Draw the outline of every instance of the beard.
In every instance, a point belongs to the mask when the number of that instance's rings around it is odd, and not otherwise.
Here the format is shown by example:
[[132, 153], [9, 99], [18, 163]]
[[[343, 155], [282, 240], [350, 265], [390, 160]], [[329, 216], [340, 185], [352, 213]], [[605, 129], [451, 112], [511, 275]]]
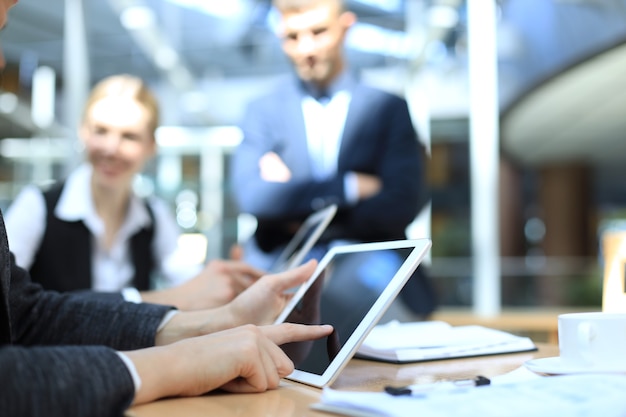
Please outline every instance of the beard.
[[305, 61], [295, 65], [295, 69], [299, 77], [303, 81], [318, 84], [325, 84], [331, 77], [333, 67], [328, 61], [315, 61], [313, 62], [306, 60]]

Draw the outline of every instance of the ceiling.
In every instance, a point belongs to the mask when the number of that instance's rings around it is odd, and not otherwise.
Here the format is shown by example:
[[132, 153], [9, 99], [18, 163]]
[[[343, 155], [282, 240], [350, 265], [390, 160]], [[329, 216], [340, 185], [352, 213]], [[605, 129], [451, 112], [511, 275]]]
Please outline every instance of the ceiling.
[[[121, 22], [122, 9], [144, 5], [154, 13], [155, 24], [162, 37], [159, 41], [171, 44], [181, 56], [181, 63], [187, 67], [193, 76], [199, 78], [207, 75], [233, 77], [273, 73], [286, 68], [286, 62], [279, 49], [275, 37], [268, 27], [269, 0], [240, 0], [243, 9], [235, 16], [217, 16], [162, 0], [102, 0], [98, 1], [83, 1], [91, 78], [96, 81], [107, 75], [122, 71], [135, 73], [150, 80], [163, 76], [146, 50]], [[50, 66], [61, 72], [63, 68], [64, 0], [22, 0], [19, 5], [11, 11], [10, 23], [2, 35], [3, 46], [7, 59], [14, 62], [36, 63]], [[388, 10], [352, 0], [349, 5], [358, 14], [360, 22], [395, 31], [405, 31], [404, 6], [402, 1], [388, 2], [397, 4], [396, 10]], [[366, 53], [349, 49], [354, 66], [379, 65], [386, 60], [382, 54]]]
[[[83, 4], [84, 10], [90, 83], [108, 75], [123, 72], [136, 74], [153, 83], [168, 83], [181, 92], [188, 90], [201, 91], [210, 85], [214, 108], [212, 122], [231, 121], [234, 114], [220, 114], [224, 108], [241, 108], [251, 91], [257, 88], [256, 80], [282, 73], [289, 67], [269, 26], [270, 0], [232, 0], [219, 6], [239, 4], [243, 7], [237, 15], [219, 16], [162, 0], [23, 0], [12, 10], [9, 24], [0, 37], [7, 61], [20, 68], [21, 85], [27, 93], [34, 68], [43, 65], [54, 68], [57, 74], [63, 74], [65, 3]], [[524, 164], [537, 164], [575, 160], [598, 162], [618, 160], [626, 149], [624, 138], [626, 95], [620, 94], [626, 87], [626, 24], [626, 0], [499, 0], [502, 10], [499, 33], [501, 98], [505, 90], [508, 102], [501, 115], [501, 146], [504, 152]], [[354, 70], [371, 70], [423, 64], [428, 53], [434, 58], [427, 63], [437, 74], [426, 87], [432, 87], [431, 102], [442, 102], [442, 108], [456, 102], [466, 110], [466, 57], [464, 50], [462, 0], [350, 0], [347, 5], [358, 14], [363, 29], [354, 39], [368, 40], [349, 44], [347, 50], [349, 60]], [[0, 117], [0, 136], [27, 137], [35, 130], [29, 117], [28, 97], [8, 121]], [[133, 6], [145, 6], [153, 12], [152, 34], [141, 34], [122, 22], [123, 11]], [[179, 53], [177, 67], [187, 80], [179, 84], [159, 62], [157, 50], [164, 45]], [[456, 25], [437, 27], [437, 19], [445, 21], [446, 14], [431, 12], [437, 5], [450, 5], [460, 11]], [[382, 78], [390, 84], [402, 81], [386, 73]], [[405, 51], [395, 48], [408, 38], [419, 42], [404, 45]], [[371, 28], [377, 28], [377, 38], [368, 38]], [[441, 47], [448, 48], [447, 58], [441, 59]], [[161, 100], [175, 108], [180, 107], [176, 101]], [[58, 87], [62, 91], [64, 79], [58, 75]], [[440, 49], [427, 47], [435, 39]], [[214, 0], [203, 0], [205, 4], [221, 4]], [[453, 122], [464, 116], [456, 112]], [[4, 101], [0, 95], [0, 113]]]
[[[177, 114], [165, 121], [181, 124], [228, 124], [235, 118], [234, 113], [222, 114], [226, 108], [239, 107], [257, 87], [256, 81], [288, 71], [289, 65], [271, 28], [272, 12], [269, 0], [229, 0], [228, 4], [215, 0], [200, 0], [200, 6], [188, 6], [196, 0], [104, 0], [96, 1], [74, 0], [21, 0], [18, 6], [11, 10], [9, 24], [0, 37], [7, 62], [18, 68], [22, 98], [27, 100], [34, 70], [45, 65], [57, 73], [57, 94], [62, 95], [69, 76], [77, 65], [63, 63], [71, 56], [80, 64], [81, 36], [69, 37], [76, 42], [65, 48], [64, 32], [78, 21], [75, 16], [67, 18], [68, 5], [82, 5], [86, 43], [86, 71], [91, 84], [111, 74], [130, 73], [140, 76], [155, 87], [170, 89], [177, 97], [171, 95], [160, 98], [166, 115]], [[406, 39], [409, 28], [415, 33], [416, 27], [424, 33], [414, 37], [424, 44], [428, 39], [442, 35], [439, 27], [429, 28], [429, 22], [438, 16], [423, 12], [438, 5], [453, 10], [462, 0], [350, 0], [346, 5], [358, 15], [359, 26], [351, 29], [346, 50], [351, 67], [356, 70], [406, 64], [420, 54], [423, 45], [407, 44]], [[4, 130], [12, 128], [13, 136], [33, 131], [26, 110], [22, 118], [11, 115], [10, 126], [0, 125]], [[211, 87], [210, 100], [218, 107], [194, 109], [196, 113], [203, 112], [202, 117], [186, 117], [187, 106], [191, 103], [206, 105], [207, 82]], [[231, 14], [225, 12], [237, 5], [239, 12]], [[215, 11], [208, 5], [219, 5]], [[193, 94], [192, 99], [182, 99]], [[71, 74], [69, 82], [76, 78]], [[202, 11], [201, 6], [210, 10]]]
[[626, 93], [626, 39], [623, 39], [572, 64], [543, 79], [516, 100], [503, 113], [501, 123], [501, 145], [504, 151], [517, 160], [527, 165], [532, 164], [579, 162], [595, 164], [618, 163], [622, 165], [626, 154]]

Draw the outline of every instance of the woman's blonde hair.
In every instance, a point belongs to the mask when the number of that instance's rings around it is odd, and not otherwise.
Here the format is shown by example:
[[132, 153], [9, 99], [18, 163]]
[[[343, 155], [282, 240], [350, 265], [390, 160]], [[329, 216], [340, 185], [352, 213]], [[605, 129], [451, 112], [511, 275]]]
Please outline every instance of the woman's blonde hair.
[[[316, 6], [325, 1], [317, 0], [273, 0], [272, 3], [274, 7], [282, 13], [287, 12], [296, 12], [312, 7]], [[336, 4], [340, 12], [346, 11], [345, 5], [343, 0], [333, 0], [332, 2]]]
[[153, 136], [159, 124], [159, 106], [156, 98], [143, 80], [135, 76], [126, 74], [108, 76], [96, 84], [93, 88], [85, 104], [83, 112], [83, 121], [86, 120], [89, 111], [94, 103], [106, 97], [126, 97], [135, 100], [145, 108], [148, 114], [149, 131]]

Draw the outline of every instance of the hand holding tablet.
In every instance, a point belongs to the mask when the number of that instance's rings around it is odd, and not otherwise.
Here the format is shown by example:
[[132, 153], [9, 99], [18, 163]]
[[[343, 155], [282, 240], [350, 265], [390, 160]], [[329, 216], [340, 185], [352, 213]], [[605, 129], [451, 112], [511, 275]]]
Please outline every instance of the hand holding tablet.
[[333, 247], [321, 260], [311, 278], [299, 288], [277, 319], [275, 323], [288, 322], [311, 324], [331, 324], [335, 330], [329, 337], [318, 340], [284, 345], [283, 349], [295, 363], [295, 371], [286, 378], [314, 386], [321, 387], [331, 384], [352, 357], [369, 332], [377, 323], [426, 255], [431, 246], [430, 239], [418, 239], [348, 245]]

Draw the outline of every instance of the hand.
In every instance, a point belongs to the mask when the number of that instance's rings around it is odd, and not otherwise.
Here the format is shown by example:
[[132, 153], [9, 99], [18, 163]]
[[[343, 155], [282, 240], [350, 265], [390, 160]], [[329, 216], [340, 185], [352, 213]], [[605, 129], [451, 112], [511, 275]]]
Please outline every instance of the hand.
[[232, 300], [262, 276], [263, 272], [243, 262], [222, 260], [213, 260], [208, 263], [196, 277], [176, 287], [156, 291], [142, 292], [142, 298], [144, 302], [173, 305], [182, 310], [200, 310], [212, 308], [224, 305]]
[[[325, 279], [325, 270], [310, 286], [303, 296], [302, 300], [298, 302], [294, 309], [290, 313], [285, 320], [285, 322], [305, 324], [320, 324], [321, 320], [320, 301]], [[282, 346], [283, 351], [297, 364], [303, 360], [309, 355], [313, 342], [305, 343], [289, 343]]]
[[291, 172], [287, 166], [277, 154], [273, 152], [268, 152], [261, 157], [259, 161], [260, 176], [264, 180], [270, 182], [288, 182], [291, 178]]
[[233, 244], [230, 248], [229, 253], [230, 259], [236, 261], [242, 261], [244, 257], [244, 250], [241, 244]]
[[159, 345], [163, 345], [178, 341], [186, 338], [208, 334], [246, 324], [266, 325], [272, 324], [294, 294], [286, 291], [305, 282], [313, 273], [317, 264], [314, 259], [300, 266], [281, 273], [263, 276], [229, 303], [223, 306], [209, 310], [191, 311], [182, 311], [177, 314], [157, 333], [155, 343]]
[[291, 298], [293, 297], [293, 292], [288, 293], [287, 291], [303, 283], [310, 278], [314, 271], [317, 264], [316, 260], [313, 259], [300, 266], [281, 273], [269, 275], [265, 276], [254, 285], [242, 293], [226, 306], [230, 311], [230, 315], [238, 320], [237, 325], [250, 323], [260, 325], [272, 324]]
[[141, 386], [135, 397], [134, 404], [139, 404], [165, 397], [200, 395], [220, 387], [230, 392], [261, 392], [278, 387], [280, 379], [290, 374], [294, 368], [293, 363], [278, 346], [290, 342], [312, 340], [326, 336], [333, 331], [332, 326], [309, 326], [287, 323], [278, 325], [262, 327], [248, 325], [223, 331], [210, 335], [187, 339], [167, 346], [138, 350], [125, 353], [133, 362], [142, 381]]
[[373, 175], [361, 173], [356, 173], [358, 185], [358, 189], [359, 201], [373, 196], [379, 193], [382, 187], [382, 183], [379, 177]]

